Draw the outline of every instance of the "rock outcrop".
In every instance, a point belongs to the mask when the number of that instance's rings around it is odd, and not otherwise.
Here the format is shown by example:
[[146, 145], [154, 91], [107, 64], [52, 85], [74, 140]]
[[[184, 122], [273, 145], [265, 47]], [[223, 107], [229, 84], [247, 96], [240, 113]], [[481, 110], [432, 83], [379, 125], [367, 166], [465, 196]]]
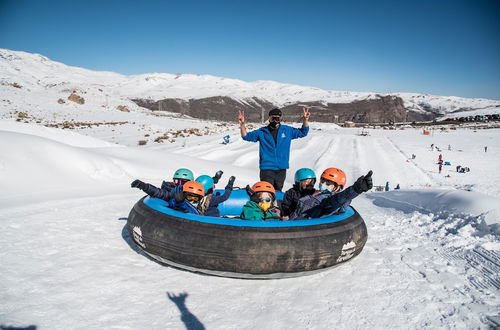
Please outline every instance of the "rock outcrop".
[[[303, 106], [310, 107], [314, 117], [314, 121], [341, 123], [348, 121], [359, 123], [377, 123], [430, 120], [434, 118], [431, 114], [422, 114], [405, 109], [403, 101], [400, 97], [392, 96], [377, 96], [376, 98], [346, 103], [301, 102], [287, 105], [281, 108], [287, 121], [292, 122], [301, 120]], [[267, 114], [269, 110], [278, 106], [267, 101], [255, 97], [243, 101], [221, 96], [198, 99], [183, 100], [170, 98], [157, 101], [145, 99], [132, 99], [136, 104], [154, 111], [168, 111], [178, 113], [196, 118], [226, 121], [235, 121], [238, 111], [245, 111], [245, 116], [249, 122], [260, 122], [267, 119]]]

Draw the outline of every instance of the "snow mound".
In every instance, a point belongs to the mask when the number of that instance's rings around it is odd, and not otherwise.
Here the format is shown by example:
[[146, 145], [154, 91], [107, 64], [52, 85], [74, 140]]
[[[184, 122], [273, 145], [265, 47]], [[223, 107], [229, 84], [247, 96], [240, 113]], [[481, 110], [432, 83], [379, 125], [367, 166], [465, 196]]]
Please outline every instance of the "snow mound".
[[2, 179], [0, 183], [0, 191], [10, 197], [19, 194], [25, 194], [33, 191], [50, 193], [59, 190], [69, 190], [76, 186], [84, 186], [91, 187], [97, 183], [111, 183], [115, 180], [127, 177], [125, 171], [110, 158], [102, 155], [90, 148], [77, 147], [39, 136], [14, 132], [0, 131], [0, 148], [3, 152], [0, 161], [0, 171]]
[[109, 147], [119, 147], [119, 145], [101, 140], [93, 137], [83, 135], [67, 130], [45, 127], [40, 125], [30, 124], [3, 120], [5, 121], [0, 121], [0, 131], [6, 131], [26, 134], [44, 138], [56, 141], [64, 141], [64, 143], [71, 146], [88, 148]]
[[480, 193], [459, 190], [439, 189], [433, 189], [419, 190], [394, 191], [368, 194], [367, 197], [373, 200], [374, 204], [380, 207], [391, 208], [407, 213], [418, 212], [424, 214], [431, 214], [438, 215], [438, 219], [451, 218], [461, 218], [461, 224], [454, 223], [454, 229], [468, 225], [472, 225], [475, 229], [477, 234], [483, 235], [491, 233], [500, 236], [499, 224], [500, 222], [500, 199]]

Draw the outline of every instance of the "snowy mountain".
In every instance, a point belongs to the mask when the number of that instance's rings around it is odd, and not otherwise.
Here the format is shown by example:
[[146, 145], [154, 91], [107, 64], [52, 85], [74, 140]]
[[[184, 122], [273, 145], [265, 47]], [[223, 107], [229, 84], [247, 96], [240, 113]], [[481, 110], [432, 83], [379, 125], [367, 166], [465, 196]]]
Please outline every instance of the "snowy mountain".
[[[168, 110], [198, 116], [219, 103], [219, 112], [224, 111], [233, 113], [236, 105], [256, 114], [250, 119], [259, 120], [262, 107], [267, 109], [271, 106], [289, 108], [292, 114], [304, 105], [310, 105], [326, 112], [329, 118], [339, 114], [340, 120], [371, 121], [386, 121], [388, 117], [399, 120], [412, 119], [430, 119], [437, 116], [454, 117], [477, 113], [488, 114], [500, 112], [500, 101], [408, 93], [381, 94], [366, 92], [329, 91], [316, 88], [269, 81], [260, 81], [250, 82], [207, 75], [156, 73], [128, 76], [110, 72], [92, 71], [55, 62], [42, 55], [4, 49], [0, 49], [0, 85], [4, 96], [2, 102], [17, 103], [19, 98], [23, 99], [30, 98], [31, 92], [57, 96], [56, 100], [70, 92], [74, 91], [87, 94], [86, 99], [92, 99], [98, 106], [105, 107], [122, 105], [132, 110], [138, 108], [130, 100], [154, 110]], [[386, 116], [365, 114], [371, 111], [374, 105], [380, 112], [387, 111]], [[362, 115], [356, 116], [352, 114], [359, 108], [365, 109]], [[49, 103], [51, 108], [61, 106], [54, 101]], [[204, 100], [202, 106], [192, 103], [197, 100]], [[14, 87], [18, 87], [14, 94], [9, 97]], [[225, 103], [230, 103], [226, 108], [220, 106]], [[227, 120], [228, 116], [215, 118]]]

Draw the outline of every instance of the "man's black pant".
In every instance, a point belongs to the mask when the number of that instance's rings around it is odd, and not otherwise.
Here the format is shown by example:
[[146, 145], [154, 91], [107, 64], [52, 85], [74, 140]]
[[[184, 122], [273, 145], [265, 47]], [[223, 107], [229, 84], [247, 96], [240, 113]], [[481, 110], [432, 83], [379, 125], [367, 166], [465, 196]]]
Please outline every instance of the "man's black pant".
[[282, 191], [282, 190], [286, 176], [286, 169], [283, 169], [279, 170], [260, 170], [260, 179], [261, 181], [265, 181], [271, 183], [274, 187], [276, 191]]

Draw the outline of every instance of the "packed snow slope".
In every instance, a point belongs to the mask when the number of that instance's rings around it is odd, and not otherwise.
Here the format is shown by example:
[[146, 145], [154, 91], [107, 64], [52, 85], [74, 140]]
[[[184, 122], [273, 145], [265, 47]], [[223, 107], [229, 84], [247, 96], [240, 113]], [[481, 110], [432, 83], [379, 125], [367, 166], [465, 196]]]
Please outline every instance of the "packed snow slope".
[[[0, 115], [7, 119], [5, 109], [22, 111], [28, 109], [34, 111], [40, 103], [30, 102], [34, 96], [45, 99], [43, 105], [56, 113], [60, 110], [70, 111], [72, 107], [67, 104], [58, 104], [56, 100], [68, 98], [68, 92], [77, 91], [94, 108], [108, 109], [111, 114], [115, 112], [117, 106], [126, 106], [134, 113], [142, 110], [129, 100], [135, 98], [158, 100], [172, 98], [188, 100], [219, 96], [225, 96], [244, 102], [254, 97], [267, 101], [278, 106], [300, 102], [345, 103], [368, 99], [377, 98], [378, 93], [370, 92], [328, 91], [313, 87], [302, 86], [269, 81], [258, 81], [250, 82], [207, 75], [156, 73], [127, 76], [111, 72], [98, 72], [70, 66], [53, 61], [42, 55], [4, 49], [0, 49], [0, 90], [3, 96], [0, 105]], [[484, 99], [473, 99], [450, 96], [439, 96], [424, 94], [395, 92], [389, 94], [401, 97], [407, 110], [424, 113], [430, 111], [450, 117], [465, 116], [478, 113], [485, 114], [499, 113], [500, 101]]]
[[[291, 168], [288, 172], [285, 188], [291, 187], [294, 170], [309, 166], [319, 174], [325, 167], [340, 167], [347, 173], [349, 184], [371, 168], [376, 186], [383, 186], [389, 181], [390, 192], [370, 192], [355, 199], [353, 205], [366, 221], [369, 237], [363, 253], [349, 262], [315, 275], [282, 280], [242, 280], [200, 275], [163, 266], [144, 256], [135, 246], [125, 228], [127, 216], [134, 203], [144, 195], [140, 191], [130, 188], [130, 182], [136, 178], [158, 185], [180, 167], [190, 167], [196, 175], [225, 171], [219, 186], [224, 186], [230, 175], [236, 175], [236, 186], [242, 187], [258, 180], [258, 145], [240, 140], [233, 126], [209, 135], [180, 138], [174, 143], [128, 147], [127, 129], [117, 136], [118, 144], [64, 130], [0, 120], [0, 222], [3, 233], [0, 237], [0, 328], [27, 327], [42, 329], [347, 329], [495, 328], [500, 326], [500, 308], [499, 175], [500, 150], [494, 142], [499, 140], [500, 130], [464, 130], [435, 132], [430, 136], [421, 135], [419, 130], [390, 131], [369, 130], [370, 136], [358, 136], [358, 129], [340, 129], [329, 125], [312, 123], [309, 135], [292, 143]], [[438, 171], [437, 159], [439, 155], [452, 164]], [[102, 127], [96, 136], [110, 138], [112, 128]], [[456, 164], [471, 168], [469, 173], [456, 173]], [[231, 143], [222, 146], [221, 139], [226, 133], [232, 136]], [[178, 119], [165, 119], [178, 126]], [[402, 188], [397, 191], [391, 190], [398, 184]]]

